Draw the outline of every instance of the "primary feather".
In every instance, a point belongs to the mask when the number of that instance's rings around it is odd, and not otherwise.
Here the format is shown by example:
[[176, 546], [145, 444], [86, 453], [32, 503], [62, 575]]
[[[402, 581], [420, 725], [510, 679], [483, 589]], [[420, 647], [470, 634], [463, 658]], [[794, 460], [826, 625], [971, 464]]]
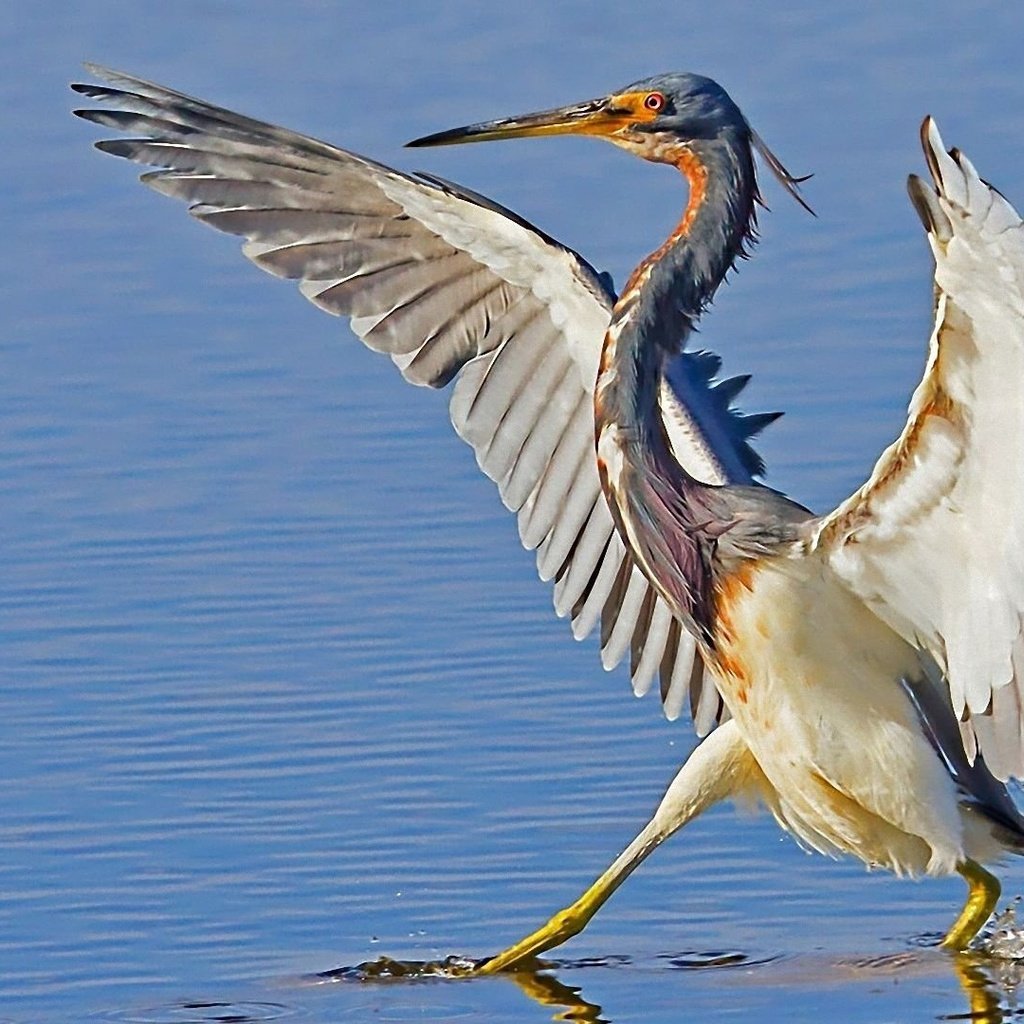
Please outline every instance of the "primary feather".
[[[74, 85], [72, 89], [105, 106], [76, 112], [87, 120], [134, 136], [98, 142], [103, 151], [158, 168], [141, 176], [149, 187], [190, 204], [190, 213], [214, 228], [245, 237], [244, 253], [264, 271], [297, 281], [304, 296], [329, 313], [351, 317], [352, 330], [371, 348], [389, 355], [409, 382], [438, 388], [455, 380], [449, 408], [455, 431], [474, 448], [479, 466], [496, 483], [505, 506], [517, 513], [522, 542], [537, 553], [538, 573], [554, 583], [555, 611], [571, 617], [575, 637], [585, 637], [602, 621], [602, 662], [610, 670], [630, 655], [634, 690], [640, 695], [660, 676], [665, 711], [674, 718], [690, 698], [701, 733], [711, 730], [725, 710], [700, 666], [694, 644], [635, 565], [613, 526], [593, 459], [593, 392], [601, 346], [615, 299], [606, 279], [579, 256], [504, 207], [468, 189], [429, 175], [411, 176], [318, 140], [232, 112], [132, 76], [88, 64], [90, 71], [111, 85]], [[698, 477], [711, 483], [747, 483], [763, 467], [748, 443], [774, 416], [741, 416], [730, 404], [739, 387], [712, 384], [718, 361], [701, 353], [682, 352], [669, 369], [662, 395], [663, 416], [677, 456]]]
[[1024, 775], [1021, 696], [1024, 674], [1024, 406], [1024, 225], [1009, 203], [980, 177], [967, 159], [955, 150], [948, 154], [933, 121], [926, 120], [921, 136], [934, 183], [911, 178], [910, 193], [924, 222], [935, 261], [935, 321], [925, 375], [911, 399], [908, 422], [898, 440], [883, 453], [866, 484], [818, 525], [815, 539], [838, 578], [907, 640], [926, 649], [942, 670], [970, 757], [980, 747], [992, 771], [1001, 778]]

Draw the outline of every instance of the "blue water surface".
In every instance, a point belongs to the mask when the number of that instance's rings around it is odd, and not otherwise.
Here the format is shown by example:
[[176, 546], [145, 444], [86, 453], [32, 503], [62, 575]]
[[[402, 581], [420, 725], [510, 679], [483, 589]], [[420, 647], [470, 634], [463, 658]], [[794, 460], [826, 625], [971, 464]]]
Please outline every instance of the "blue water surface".
[[[358, 983], [344, 969], [383, 955], [416, 960], [492, 954], [575, 896], [636, 832], [693, 742], [688, 723], [666, 723], [653, 699], [633, 701], [624, 672], [602, 673], [594, 640], [573, 644], [495, 492], [448, 426], [444, 396], [413, 388], [335, 322], [240, 258], [235, 241], [200, 228], [170, 202], [139, 188], [132, 169], [89, 149], [97, 131], [69, 116], [82, 59], [99, 60], [400, 165], [458, 180], [516, 209], [620, 280], [671, 228], [685, 199], [678, 177], [588, 140], [560, 139], [409, 153], [404, 140], [456, 124], [589, 98], [658, 70], [691, 69], [718, 77], [793, 172], [808, 173], [812, 219], [767, 179], [761, 247], [717, 299], [700, 340], [723, 354], [726, 372], [753, 372], [744, 407], [788, 411], [761, 442], [771, 483], [823, 512], [856, 488], [901, 424], [931, 328], [930, 256], [904, 190], [906, 173], [923, 169], [916, 130], [927, 112], [1009, 198], [1024, 204], [1024, 8], [1012, 3], [647, 3], [289, 2], [138, 4], [97, 0], [88, 4], [10, 4], [0, 24], [4, 273], [0, 277], [0, 970], [0, 1021], [430, 1020], [543, 1021], [565, 1011], [607, 1020], [927, 1020], [1009, 1005], [1007, 987], [975, 985], [926, 944], [947, 926], [963, 896], [958, 879], [914, 883], [805, 855], [766, 818], [717, 807], [656, 854], [543, 976], [468, 982]], [[1017, 863], [1003, 873], [1008, 897], [1024, 889]]]

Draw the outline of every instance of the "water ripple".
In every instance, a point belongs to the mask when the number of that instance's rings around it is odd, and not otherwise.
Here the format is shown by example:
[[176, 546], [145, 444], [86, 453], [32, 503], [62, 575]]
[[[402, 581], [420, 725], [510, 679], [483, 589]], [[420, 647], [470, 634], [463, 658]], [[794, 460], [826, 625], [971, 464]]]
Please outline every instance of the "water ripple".
[[258, 1024], [297, 1016], [300, 1011], [282, 1004], [266, 1002], [250, 1002], [190, 1001], [184, 1000], [180, 1002], [159, 1006], [106, 1012], [96, 1018], [116, 1024]]

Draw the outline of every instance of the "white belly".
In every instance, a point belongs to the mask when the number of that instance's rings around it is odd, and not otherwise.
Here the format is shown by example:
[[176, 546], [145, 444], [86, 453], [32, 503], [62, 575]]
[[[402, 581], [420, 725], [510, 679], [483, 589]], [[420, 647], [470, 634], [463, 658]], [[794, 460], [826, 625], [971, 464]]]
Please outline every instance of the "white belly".
[[899, 679], [921, 674], [916, 652], [843, 588], [811, 557], [793, 561], [775, 561], [752, 567], [744, 580], [731, 579], [722, 592], [719, 608], [719, 685], [739, 729], [774, 791], [767, 799], [779, 822], [806, 844], [825, 853], [848, 853], [901, 873], [949, 874], [965, 856], [963, 826], [954, 784], [927, 739]]

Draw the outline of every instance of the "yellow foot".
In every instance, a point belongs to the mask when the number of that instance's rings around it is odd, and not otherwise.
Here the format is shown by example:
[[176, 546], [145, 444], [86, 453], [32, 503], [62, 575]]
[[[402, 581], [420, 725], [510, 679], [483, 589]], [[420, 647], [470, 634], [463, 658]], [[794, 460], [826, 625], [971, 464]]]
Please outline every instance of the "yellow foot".
[[975, 861], [968, 859], [958, 866], [957, 870], [967, 881], [969, 888], [968, 898], [957, 920], [940, 943], [941, 947], [959, 952], [965, 950], [991, 915], [1000, 896], [1001, 888], [998, 879]]
[[540, 954], [557, 946], [580, 933], [617, 888], [634, 869], [668, 834], [656, 820], [652, 820], [590, 887], [572, 904], [553, 915], [547, 923], [478, 967], [475, 973], [489, 974], [518, 969], [530, 964]]
[[557, 913], [543, 926], [481, 965], [474, 973], [485, 975], [522, 967], [544, 952], [578, 934], [635, 868], [662, 842], [712, 804], [752, 786], [760, 771], [733, 721], [723, 724], [696, 748], [671, 783], [653, 817], [607, 869], [573, 904]]
[[476, 974], [492, 974], [525, 966], [534, 960], [538, 955], [559, 945], [580, 932], [596, 911], [597, 907], [587, 906], [586, 894], [580, 900], [556, 914], [543, 926], [485, 962], [476, 969]]

